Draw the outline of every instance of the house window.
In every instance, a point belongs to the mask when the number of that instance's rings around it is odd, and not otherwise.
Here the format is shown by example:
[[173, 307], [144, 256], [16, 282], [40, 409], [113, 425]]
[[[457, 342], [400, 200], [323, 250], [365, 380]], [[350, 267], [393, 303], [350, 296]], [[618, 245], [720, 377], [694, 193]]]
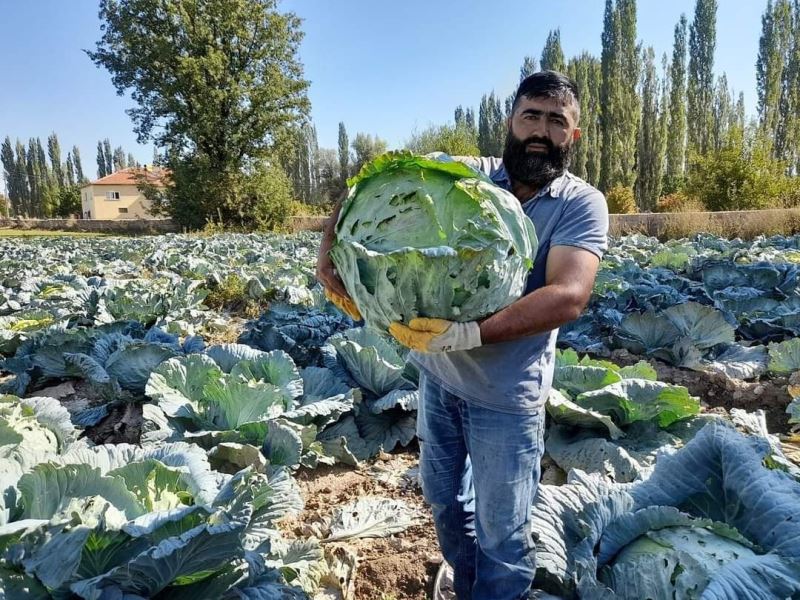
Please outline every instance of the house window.
[[105, 193], [105, 199], [108, 200], [119, 200], [120, 198], [120, 193], [115, 191], [110, 191]]
[[119, 213], [128, 213], [128, 208], [122, 208], [122, 207], [118, 209]]

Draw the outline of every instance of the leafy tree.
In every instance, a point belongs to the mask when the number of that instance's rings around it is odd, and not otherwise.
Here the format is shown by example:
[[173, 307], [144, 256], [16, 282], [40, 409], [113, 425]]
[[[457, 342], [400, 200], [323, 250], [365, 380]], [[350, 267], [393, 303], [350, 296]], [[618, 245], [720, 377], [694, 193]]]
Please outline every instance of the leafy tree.
[[353, 141], [351, 145], [354, 155], [354, 173], [358, 173], [362, 166], [377, 156], [386, 152], [387, 148], [387, 143], [376, 135], [375, 137], [368, 134], [358, 133]]
[[712, 139], [711, 133], [713, 120], [712, 111], [714, 95], [714, 54], [716, 43], [716, 22], [717, 0], [697, 0], [694, 18], [690, 27], [687, 102], [688, 147], [702, 154], [709, 150]]
[[639, 130], [636, 186], [635, 189], [637, 204], [641, 212], [653, 212], [656, 207], [656, 201], [661, 196], [662, 171], [664, 156], [664, 132], [662, 128], [663, 120], [661, 116], [662, 107], [660, 103], [658, 78], [655, 65], [655, 55], [651, 46], [644, 52], [644, 69], [642, 85], [642, 110], [641, 125]]
[[[233, 222], [268, 223], [262, 211], [275, 206], [263, 200], [270, 196], [285, 199], [286, 175], [279, 172], [277, 141], [289, 130], [304, 119], [309, 107], [298, 50], [302, 35], [299, 19], [294, 14], [277, 11], [277, 0], [212, 0], [205, 2], [187, 2], [183, 0], [101, 0], [99, 9], [104, 32], [94, 51], [88, 53], [95, 63], [108, 69], [118, 93], [130, 92], [137, 107], [128, 111], [140, 144], [152, 141], [164, 151], [164, 161], [173, 174], [169, 194], [168, 211], [186, 227], [199, 227], [211, 219]], [[256, 212], [245, 216], [243, 207]]]
[[125, 152], [121, 146], [118, 146], [113, 152], [112, 159], [114, 171], [119, 171], [127, 168], [127, 164]]
[[537, 72], [536, 59], [530, 56], [525, 56], [523, 63], [520, 69], [520, 81], [524, 80], [527, 77]]
[[65, 167], [66, 186], [72, 186], [76, 185], [76, 181], [75, 177], [74, 166], [71, 152], [68, 152]]
[[773, 6], [772, 0], [768, 0], [766, 9], [762, 17], [762, 31], [759, 43], [759, 50], [756, 65], [756, 72], [758, 99], [758, 110], [760, 125], [767, 139], [776, 140], [783, 116], [780, 109], [784, 78], [784, 72], [788, 66], [788, 60], [792, 39], [792, 8], [789, 0], [777, 0]]
[[669, 124], [666, 143], [666, 161], [663, 186], [663, 191], [668, 194], [675, 192], [682, 186], [685, 171], [686, 157], [686, 83], [687, 21], [686, 17], [683, 13], [675, 27], [672, 59], [670, 67], [669, 114]]
[[84, 175], [81, 161], [80, 152], [77, 146], [73, 146], [72, 151], [72, 155], [75, 173], [76, 182], [81, 183], [88, 181]]
[[505, 118], [505, 114], [499, 98], [493, 93], [483, 96], [479, 107], [477, 140], [481, 156], [502, 156], [507, 128]]
[[80, 191], [79, 185], [68, 185], [58, 190], [57, 195], [57, 204], [55, 210], [55, 216], [66, 218], [80, 215], [82, 209]]
[[114, 161], [114, 157], [109, 139], [105, 138], [103, 141], [103, 155], [105, 163], [105, 168], [106, 174], [112, 174], [115, 170]]
[[341, 181], [345, 183], [350, 173], [350, 163], [349, 142], [348, 137], [344, 123], [340, 121], [339, 125], [338, 138], [338, 154], [340, 175]]
[[570, 59], [567, 69], [567, 73], [577, 84], [580, 95], [580, 120], [579, 124], [582, 131], [582, 135], [573, 147], [573, 154], [570, 166], [570, 171], [594, 185], [598, 183], [600, 160], [600, 124], [599, 115], [601, 68], [599, 60], [586, 51], [577, 57]]
[[57, 136], [54, 131], [48, 138], [48, 152], [50, 160], [52, 172], [59, 189], [65, 187], [66, 180], [61, 161], [61, 148]]
[[541, 66], [541, 70], [551, 70], [564, 73], [566, 68], [566, 64], [560, 40], [560, 29], [550, 31], [546, 40], [542, 53], [540, 62]]
[[452, 156], [476, 156], [480, 154], [475, 133], [468, 128], [466, 124], [456, 125], [431, 126], [418, 133], [414, 133], [404, 146], [413, 152], [420, 154], [426, 154], [432, 152], [443, 152]]
[[140, 167], [139, 163], [135, 158], [132, 153], [128, 153], [127, 155], [126, 162], [128, 168], [136, 167]]
[[102, 178], [111, 173], [107, 172], [107, 167], [104, 150], [102, 141], [98, 141], [97, 150], [97, 164], [98, 168], [97, 173], [98, 178]]
[[607, 190], [618, 184], [632, 188], [635, 178], [635, 163], [637, 136], [641, 107], [637, 86], [639, 80], [640, 62], [639, 52], [636, 42], [636, 0], [607, 0], [602, 38], [601, 70], [602, 74], [601, 99], [601, 120], [602, 142], [599, 185], [602, 190]]
[[776, 134], [775, 155], [781, 159], [786, 160], [788, 172], [795, 175], [800, 175], [800, 0], [794, 0], [792, 6], [792, 24], [791, 41], [786, 59], [786, 65], [783, 74], [779, 113], [781, 117], [779, 121]]
[[800, 179], [786, 176], [786, 162], [775, 160], [771, 155], [771, 142], [761, 133], [755, 133], [753, 139], [746, 143], [742, 131], [733, 131], [725, 146], [718, 151], [711, 149], [705, 156], [693, 151], [691, 158], [692, 162], [687, 190], [710, 210], [739, 210], [758, 209], [783, 206], [785, 199], [797, 196], [800, 192]]

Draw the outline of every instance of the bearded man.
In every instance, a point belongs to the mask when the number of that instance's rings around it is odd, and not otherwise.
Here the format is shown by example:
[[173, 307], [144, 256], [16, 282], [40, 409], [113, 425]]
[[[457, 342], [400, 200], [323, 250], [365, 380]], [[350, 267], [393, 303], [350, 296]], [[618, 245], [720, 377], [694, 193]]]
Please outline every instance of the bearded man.
[[[608, 214], [605, 199], [599, 191], [567, 171], [572, 146], [580, 137], [579, 91], [572, 79], [553, 71], [543, 71], [524, 78], [516, 92], [502, 159], [491, 157], [455, 157], [481, 171], [518, 198], [526, 215], [535, 225], [539, 246], [523, 297], [482, 321], [461, 323], [425, 318], [414, 319], [407, 325], [396, 323], [389, 328], [394, 338], [413, 350], [409, 358], [420, 369], [420, 400], [417, 429], [420, 446], [420, 470], [424, 497], [431, 507], [440, 547], [447, 563], [453, 570], [453, 587], [458, 600], [517, 600], [527, 597], [535, 575], [535, 548], [529, 521], [539, 480], [545, 418], [544, 406], [553, 378], [557, 328], [579, 317], [589, 300], [599, 263], [607, 246]], [[333, 238], [336, 213], [327, 225], [316, 272], [333, 301], [353, 316], [358, 315], [326, 254]]]

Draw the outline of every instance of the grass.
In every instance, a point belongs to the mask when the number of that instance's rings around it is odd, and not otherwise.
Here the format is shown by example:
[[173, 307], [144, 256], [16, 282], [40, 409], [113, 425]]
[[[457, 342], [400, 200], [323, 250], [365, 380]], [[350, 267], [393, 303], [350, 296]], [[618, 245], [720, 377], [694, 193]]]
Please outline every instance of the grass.
[[91, 238], [100, 237], [108, 237], [121, 234], [112, 234], [100, 232], [61, 231], [37, 229], [6, 229], [0, 228], [0, 237], [87, 237]]
[[738, 237], [749, 241], [760, 235], [782, 235], [789, 236], [800, 232], [800, 208], [721, 213], [699, 212], [686, 212], [664, 213], [642, 216], [647, 222], [631, 224], [612, 217], [610, 234], [617, 236], [638, 233], [656, 236], [662, 241], [690, 237], [698, 233], [708, 233], [730, 239]]

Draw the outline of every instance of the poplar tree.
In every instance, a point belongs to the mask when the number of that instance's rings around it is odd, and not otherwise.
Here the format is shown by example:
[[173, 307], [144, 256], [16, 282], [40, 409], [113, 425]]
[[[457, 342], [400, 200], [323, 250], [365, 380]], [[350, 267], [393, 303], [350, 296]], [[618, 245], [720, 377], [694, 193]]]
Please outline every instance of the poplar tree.
[[112, 148], [109, 139], [105, 138], [102, 145], [103, 151], [103, 155], [105, 163], [105, 170], [106, 174], [112, 174], [114, 171], [114, 164]]
[[713, 68], [716, 39], [716, 22], [717, 0], [696, 0], [694, 19], [690, 27], [687, 96], [687, 128], [689, 149], [704, 154], [708, 151], [712, 140], [713, 102], [715, 93]]
[[541, 66], [541, 70], [551, 70], [563, 73], [566, 68], [566, 64], [560, 40], [560, 29], [550, 31], [546, 40], [542, 53], [540, 62]]
[[121, 146], [118, 146], [113, 152], [112, 159], [113, 165], [113, 169], [115, 172], [127, 168], [127, 164], [125, 152]]
[[79, 148], [76, 146], [72, 146], [72, 155], [76, 179], [77, 183], [83, 183], [87, 180], [84, 174], [82, 165], [81, 160]]
[[666, 151], [666, 160], [663, 187], [663, 193], [672, 193], [678, 190], [682, 186], [684, 178], [686, 161], [686, 82], [687, 20], [683, 13], [675, 27], [672, 58], [670, 66], [669, 87], [669, 125], [667, 130]]
[[600, 161], [600, 133], [599, 114], [601, 71], [599, 60], [586, 51], [577, 57], [570, 59], [566, 69], [568, 76], [575, 81], [579, 91], [580, 99], [580, 118], [579, 125], [582, 131], [582, 136], [574, 143], [572, 158], [570, 165], [570, 171], [593, 185], [597, 185], [598, 181]]
[[58, 188], [63, 188], [65, 185], [65, 177], [61, 161], [61, 148], [56, 134], [54, 131], [48, 138], [48, 152], [53, 175]]
[[537, 72], [536, 59], [530, 56], [525, 55], [523, 63], [520, 69], [520, 81], [524, 80], [527, 77]]
[[758, 100], [758, 113], [760, 129], [766, 139], [774, 148], [782, 120], [786, 115], [780, 110], [784, 79], [784, 73], [788, 66], [788, 60], [792, 39], [792, 7], [788, 0], [777, 0], [773, 6], [772, 0], [768, 0], [767, 6], [762, 17], [762, 29], [756, 66], [756, 76]]
[[109, 174], [107, 171], [105, 155], [103, 146], [102, 141], [98, 141], [97, 148], [97, 156], [96, 158], [98, 170], [97, 171], [97, 175], [98, 179], [104, 177]]
[[663, 138], [660, 126], [660, 110], [659, 83], [655, 65], [655, 54], [652, 47], [648, 47], [644, 54], [644, 65], [642, 83], [642, 105], [641, 122], [638, 139], [637, 150], [638, 155], [635, 194], [638, 208], [642, 212], [654, 212], [661, 189], [661, 183], [663, 152]]
[[615, 0], [607, 0], [606, 5], [602, 38], [601, 70], [602, 74], [601, 99], [601, 122], [602, 140], [599, 185], [604, 192], [617, 185], [632, 187], [636, 176], [635, 166], [637, 138], [641, 109], [641, 103], [637, 88], [639, 79], [640, 58], [636, 40], [636, 0]]
[[344, 122], [339, 122], [338, 139], [338, 156], [339, 160], [340, 176], [343, 183], [345, 182], [349, 176], [350, 163], [349, 144], [348, 137]]
[[65, 174], [66, 184], [70, 187], [76, 186], [76, 181], [75, 177], [74, 166], [71, 152], [68, 152], [66, 161], [65, 170]]

